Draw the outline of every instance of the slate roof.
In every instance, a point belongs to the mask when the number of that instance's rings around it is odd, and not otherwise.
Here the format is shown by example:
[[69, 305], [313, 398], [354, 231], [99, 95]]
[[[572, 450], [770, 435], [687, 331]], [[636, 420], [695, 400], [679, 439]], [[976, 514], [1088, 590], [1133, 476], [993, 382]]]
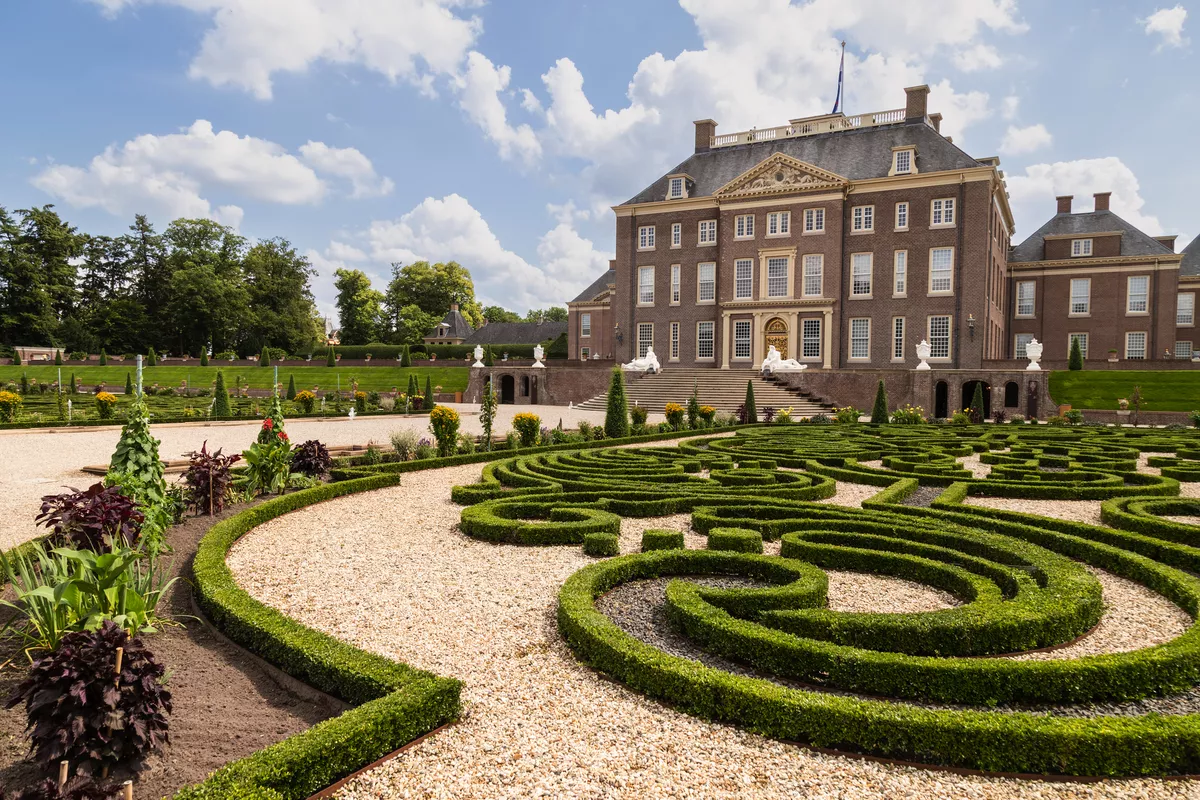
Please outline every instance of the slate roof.
[[1080, 213], [1058, 213], [1034, 233], [1012, 249], [1009, 258], [1009, 263], [1034, 262], [1044, 260], [1044, 240], [1046, 236], [1063, 235], [1084, 235], [1118, 231], [1122, 232], [1120, 256], [1156, 256], [1173, 254], [1171, 249], [1135, 227], [1109, 210]]
[[602, 293], [607, 291], [608, 284], [615, 282], [616, 273], [616, 269], [610, 269], [605, 272], [583, 291], [570, 302], [585, 302], [590, 301]]
[[694, 154], [622, 205], [627, 205], [664, 200], [667, 192], [667, 175], [685, 173], [695, 180], [688, 193], [689, 197], [710, 196], [722, 187], [775, 153], [782, 153], [852, 180], [886, 177], [892, 167], [892, 147], [911, 144], [917, 147], [917, 168], [920, 173], [978, 167], [984, 165], [968, 155], [922, 120], [878, 127], [833, 132], [804, 137], [717, 148], [706, 152]]
[[438, 327], [430, 331], [424, 336], [448, 339], [464, 339], [472, 334], [473, 329], [457, 309], [453, 309], [447, 313], [441, 322], [448, 326], [443, 337], [437, 337]]
[[568, 323], [564, 322], [520, 322], [516, 323], [490, 323], [474, 331], [463, 343], [467, 345], [499, 345], [538, 344], [544, 341], [557, 338], [568, 331]]
[[1182, 252], [1183, 256], [1180, 269], [1181, 276], [1200, 276], [1200, 235], [1197, 235]]

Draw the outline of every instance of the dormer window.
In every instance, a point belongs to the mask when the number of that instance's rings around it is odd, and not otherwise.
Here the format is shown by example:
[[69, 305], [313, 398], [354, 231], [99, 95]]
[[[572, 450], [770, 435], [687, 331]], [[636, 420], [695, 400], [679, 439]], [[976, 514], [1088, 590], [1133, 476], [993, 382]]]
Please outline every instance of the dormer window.
[[1092, 255], [1093, 240], [1089, 238], [1085, 239], [1072, 239], [1071, 252], [1072, 257], [1087, 257]]
[[910, 146], [893, 148], [893, 161], [891, 169], [889, 172], [889, 176], [904, 175], [911, 175], [917, 173], [915, 162], [915, 148]]
[[668, 187], [667, 200], [678, 199], [682, 199], [687, 197], [687, 176], [683, 175], [674, 175], [668, 177]]

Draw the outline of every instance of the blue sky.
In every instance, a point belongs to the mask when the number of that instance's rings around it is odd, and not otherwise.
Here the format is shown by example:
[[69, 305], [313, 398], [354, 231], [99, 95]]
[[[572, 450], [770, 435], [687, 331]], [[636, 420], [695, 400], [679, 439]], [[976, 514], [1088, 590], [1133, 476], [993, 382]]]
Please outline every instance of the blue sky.
[[602, 271], [613, 248], [613, 206], [689, 155], [694, 118], [715, 117], [722, 131], [769, 126], [828, 110], [835, 89], [838, 41], [847, 41], [847, 112], [875, 111], [903, 106], [903, 86], [931, 84], [931, 110], [945, 114], [943, 129], [974, 156], [1001, 155], [1022, 239], [1053, 212], [1055, 194], [1075, 193], [1077, 209], [1090, 209], [1092, 191], [1113, 191], [1113, 209], [1152, 234], [1180, 233], [1180, 247], [1200, 230], [1200, 160], [1194, 151], [1200, 116], [1197, 60], [1189, 3], [983, 0], [809, 0], [612, 0], [608, 2], [419, 0], [42, 0], [0, 7], [0, 66], [8, 76], [6, 114], [0, 121], [0, 204], [11, 209], [52, 202], [83, 231], [119, 234], [140, 211], [161, 227], [177, 216], [209, 216], [235, 226], [247, 237], [285, 236], [309, 255], [320, 274], [313, 284], [323, 311], [332, 310], [332, 271], [341, 265], [365, 270], [382, 290], [392, 261], [456, 259], [472, 270], [480, 298], [519, 310], [566, 301]]

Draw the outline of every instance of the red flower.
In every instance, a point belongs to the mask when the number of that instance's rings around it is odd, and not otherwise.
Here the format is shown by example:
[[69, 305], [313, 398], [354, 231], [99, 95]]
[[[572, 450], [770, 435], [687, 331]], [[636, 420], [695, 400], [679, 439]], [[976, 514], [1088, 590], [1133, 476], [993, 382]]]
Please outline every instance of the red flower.
[[290, 441], [286, 432], [280, 432], [279, 434], [279, 438], [283, 441], [285, 442]]
[[273, 427], [273, 419], [269, 418], [264, 419], [262, 427], [265, 430], [271, 430]]

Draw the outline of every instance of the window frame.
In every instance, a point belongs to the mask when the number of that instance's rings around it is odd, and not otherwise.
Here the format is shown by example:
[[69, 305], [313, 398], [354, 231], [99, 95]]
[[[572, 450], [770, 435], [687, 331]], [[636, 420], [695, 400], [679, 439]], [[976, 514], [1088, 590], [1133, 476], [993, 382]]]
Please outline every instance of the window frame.
[[906, 337], [906, 317], [902, 316], [893, 316], [891, 325], [892, 345], [892, 352], [891, 361], [899, 363], [905, 361], [904, 345], [904, 341]]
[[[1147, 275], [1133, 275], [1126, 278], [1126, 316], [1145, 316], [1149, 314], [1150, 308], [1150, 277]], [[1142, 308], [1134, 308], [1134, 298], [1133, 285], [1134, 281], [1142, 281], [1145, 289], [1140, 293]]]
[[[853, 299], [871, 299], [873, 296], [873, 252], [860, 252], [851, 254], [851, 270], [850, 274], [851, 280], [851, 291], [849, 296]], [[856, 280], [856, 275], [857, 261], [860, 256], [866, 256], [868, 265], [867, 276], [867, 287], [865, 292], [861, 292], [857, 291]]]
[[671, 284], [669, 305], [676, 306], [681, 304], [682, 264], [671, 264]]
[[[945, 314], [927, 315], [927, 340], [931, 346], [931, 355], [928, 361], [944, 362], [948, 362], [952, 360], [953, 354], [953, 315]], [[934, 320], [946, 320], [946, 355], [943, 356], [933, 355], [936, 344], [932, 331], [933, 331]]]
[[[765, 292], [764, 297], [768, 299], [786, 299], [792, 297], [791, 286], [791, 257], [783, 255], [764, 256], [764, 270], [766, 278], [763, 288]], [[772, 276], [771, 271], [774, 261], [775, 266], [779, 266], [778, 262], [782, 262], [783, 271], [782, 276]], [[773, 281], [778, 281], [781, 277], [783, 282], [782, 293], [773, 293]]]
[[[1195, 323], [1195, 310], [1196, 292], [1177, 292], [1176, 327], [1192, 327]], [[1185, 322], [1183, 321], [1181, 303], [1185, 298], [1188, 298], [1189, 307], [1187, 312], [1188, 316]]]
[[[715, 322], [708, 320], [702, 320], [697, 322], [696, 331], [696, 356], [695, 360], [705, 362], [715, 361], [716, 352], [715, 349]], [[704, 340], [702, 336], [702, 332], [705, 328], [706, 325], [709, 332], [709, 339], [708, 343], [711, 355], [703, 356], [701, 347]]]
[[[1014, 349], [1013, 351], [1015, 359], [1028, 359], [1027, 352], [1023, 351], [1022, 347], [1026, 346], [1036, 338], [1036, 334], [1020, 332], [1014, 334]], [[1022, 337], [1028, 337], [1023, 344]]]
[[892, 296], [895, 298], [907, 298], [907, 288], [909, 281], [908, 258], [908, 249], [899, 249], [893, 251], [893, 267]]
[[1094, 243], [1092, 238], [1071, 239], [1070, 256], [1074, 258], [1091, 257], [1093, 253]]
[[682, 247], [682, 223], [675, 222], [671, 226], [671, 232], [670, 249], [677, 249]]
[[[1144, 331], [1126, 331], [1124, 339], [1125, 348], [1125, 360], [1149, 360], [1149, 341], [1148, 332]], [[1131, 351], [1131, 337], [1142, 336], [1141, 345], [1142, 355], [1138, 357], [1130, 355]]]
[[[1176, 340], [1173, 352], [1175, 360], [1192, 360], [1192, 354], [1195, 349], [1193, 340]], [[1186, 345], [1186, 351], [1184, 355], [1180, 355], [1180, 345]]]
[[[800, 320], [800, 361], [819, 361], [823, 359], [822, 350], [823, 323], [821, 318], [810, 317]], [[815, 343], [815, 355], [808, 355], [807, 346], [811, 343]], [[810, 336], [808, 330], [811, 324], [816, 330], [815, 337]]]
[[[713, 246], [717, 244], [717, 219], [711, 219], [709, 220], [702, 220], [698, 222], [697, 233], [697, 246]], [[705, 239], [705, 230], [711, 232], [711, 239]]]
[[670, 361], [676, 362], [680, 360], [681, 344], [681, 323], [677, 321], [671, 321], [669, 324], [669, 336], [668, 359]]
[[[917, 174], [915, 161], [916, 157], [916, 151], [914, 147], [896, 147], [893, 151], [893, 156], [891, 169], [888, 176], [905, 176]], [[908, 165], [906, 169], [901, 169], [900, 159], [902, 154], [907, 156]]]
[[804, 210], [804, 223], [802, 233], [804, 235], [816, 235], [825, 233], [825, 207], [818, 207], [816, 208], [809, 208]]
[[755, 214], [741, 214], [734, 217], [734, 240], [751, 240], [755, 238]]
[[[1036, 318], [1036, 281], [1032, 280], [1022, 280], [1016, 282], [1014, 318]], [[1024, 286], [1031, 287], [1031, 295], [1028, 299], [1029, 311], [1022, 311], [1022, 298], [1021, 293]]]
[[[635, 344], [638, 359], [644, 357], [647, 349], [652, 349], [654, 341], [654, 322], [638, 322], [636, 331], [637, 337]], [[643, 331], [648, 328], [649, 330], [649, 338], [644, 340]], [[642, 349], [643, 341], [646, 341], [646, 349]]]
[[[848, 341], [847, 360], [856, 363], [865, 363], [871, 361], [871, 317], [853, 317], [848, 320]], [[856, 338], [855, 328], [862, 326], [855, 323], [865, 323], [865, 335]], [[865, 347], [865, 355], [855, 355], [855, 343], [862, 343]]]
[[790, 211], [776, 211], [767, 213], [767, 224], [765, 236], [768, 238], [777, 238], [790, 237]]
[[591, 348], [588, 346], [580, 346], [580, 360], [585, 362], [590, 360], [591, 354]]
[[[824, 258], [824, 254], [804, 254], [801, 259], [802, 268], [801, 273], [801, 280], [802, 286], [801, 297], [819, 297], [823, 296]], [[815, 259], [816, 267], [816, 292], [809, 291], [809, 265], [810, 259]]]
[[581, 338], [591, 338], [591, 312], [581, 312], [579, 316], [579, 334]]
[[[753, 325], [752, 320], [734, 320], [732, 325], [733, 331], [731, 347], [731, 354], [732, 360], [739, 361], [750, 361], [753, 357]], [[746, 355], [738, 355], [738, 345], [744, 342], [746, 346]], [[744, 339], [739, 336], [739, 330], [744, 326], [746, 333]]]
[[[687, 197], [686, 180], [683, 176], [670, 176], [668, 179], [668, 186], [667, 199], [684, 199]], [[676, 184], [678, 184], [679, 191], [675, 192]]]
[[637, 250], [640, 252], [651, 251], [655, 250], [656, 238], [656, 225], [642, 225], [638, 227]]
[[[1071, 278], [1069, 283], [1068, 302], [1068, 317], [1090, 317], [1091, 278]], [[1086, 309], [1081, 311], [1076, 310], [1076, 303], [1075, 288], [1078, 283], [1086, 287], [1085, 301]]]
[[[956, 210], [956, 198], [936, 198], [930, 201], [930, 229], [952, 228], [956, 226], [957, 222]], [[937, 221], [940, 217], [941, 221]]]
[[[894, 219], [894, 231], [908, 231], [910, 224], [910, 205], [908, 201], [899, 201], [895, 204]], [[900, 221], [903, 216], [903, 223]]]
[[851, 234], [866, 234], [874, 232], [874, 204], [853, 206], [851, 212]]
[[[655, 301], [655, 267], [652, 265], [638, 266], [638, 284], [637, 307], [654, 307]], [[649, 300], [644, 300], [644, 294], [647, 284], [642, 277], [649, 273], [650, 279], [648, 284], [649, 288]]]
[[[753, 291], [754, 260], [750, 258], [743, 259], [735, 259], [735, 300], [753, 300], [754, 296]], [[746, 280], [747, 290], [744, 295], [741, 291], [741, 283], [743, 279], [740, 276], [740, 270], [742, 266], [746, 266], [747, 274]]]
[[[697, 264], [696, 301], [697, 305], [712, 305], [716, 303], [717, 287], [717, 271], [715, 262], [701, 262]], [[706, 281], [703, 278], [704, 267], [711, 267], [711, 280]], [[711, 283], [711, 298], [704, 298], [704, 286]]]

